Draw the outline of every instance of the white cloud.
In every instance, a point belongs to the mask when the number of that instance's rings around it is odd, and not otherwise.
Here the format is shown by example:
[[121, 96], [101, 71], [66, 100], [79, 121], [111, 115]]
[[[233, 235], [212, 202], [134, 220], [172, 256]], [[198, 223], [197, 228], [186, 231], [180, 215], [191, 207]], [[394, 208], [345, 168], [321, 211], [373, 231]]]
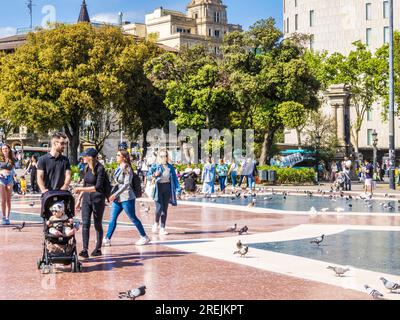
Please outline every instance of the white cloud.
[[[114, 12], [116, 13], [98, 13], [91, 17], [91, 21], [110, 23], [115, 23], [115, 24], [119, 23], [119, 19], [118, 12]], [[137, 22], [144, 21], [144, 17], [145, 13], [144, 11], [130, 11], [126, 12], [123, 12], [123, 21]]]
[[16, 28], [10, 27], [0, 27], [0, 38], [2, 38], [14, 35], [16, 34]]

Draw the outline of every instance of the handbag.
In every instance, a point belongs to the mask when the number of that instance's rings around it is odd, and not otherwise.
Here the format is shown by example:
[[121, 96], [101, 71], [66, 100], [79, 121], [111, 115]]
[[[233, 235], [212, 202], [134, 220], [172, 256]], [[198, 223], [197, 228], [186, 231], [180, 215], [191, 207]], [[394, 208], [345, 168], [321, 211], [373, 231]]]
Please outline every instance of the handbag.
[[145, 189], [145, 193], [149, 198], [153, 198], [155, 190], [155, 179], [154, 177], [149, 181], [147, 181]]

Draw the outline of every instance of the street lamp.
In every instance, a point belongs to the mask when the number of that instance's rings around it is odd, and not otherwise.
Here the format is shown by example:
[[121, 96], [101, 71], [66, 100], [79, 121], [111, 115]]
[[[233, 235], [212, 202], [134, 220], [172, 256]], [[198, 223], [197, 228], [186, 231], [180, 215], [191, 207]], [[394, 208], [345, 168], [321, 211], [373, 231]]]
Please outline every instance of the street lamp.
[[1, 145], [4, 144], [4, 131], [3, 127], [0, 127], [0, 139]]
[[377, 156], [377, 151], [378, 139], [377, 137], [378, 135], [375, 129], [373, 133], [372, 132], [373, 146], [373, 169], [376, 173]]
[[315, 137], [316, 143], [316, 150], [315, 154], [316, 160], [316, 179], [317, 185], [319, 182], [319, 174], [318, 170], [319, 164], [318, 166], [319, 158], [319, 154], [318, 154], [320, 146], [321, 141], [321, 137], [322, 136], [318, 135]]
[[390, 175], [389, 183], [391, 191], [396, 189], [395, 178], [395, 86], [394, 71], [395, 67], [394, 62], [394, 19], [393, 0], [389, 0], [389, 158], [390, 162], [389, 177]]

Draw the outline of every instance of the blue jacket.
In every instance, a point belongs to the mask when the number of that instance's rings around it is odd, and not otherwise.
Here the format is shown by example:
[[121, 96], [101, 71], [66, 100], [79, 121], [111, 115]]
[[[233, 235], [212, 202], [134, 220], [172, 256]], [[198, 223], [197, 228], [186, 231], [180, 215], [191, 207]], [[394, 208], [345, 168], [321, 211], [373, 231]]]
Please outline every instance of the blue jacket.
[[[170, 171], [171, 191], [171, 197], [170, 202], [173, 206], [177, 206], [177, 194], [181, 194], [181, 189], [175, 169], [172, 165], [168, 163], [168, 167]], [[162, 174], [164, 170], [162, 165], [157, 164], [153, 164], [149, 170], [148, 177], [149, 178], [151, 178], [153, 174], [157, 172], [158, 171]], [[161, 177], [160, 176], [156, 178], [154, 192], [152, 196], [153, 200], [157, 201], [158, 199], [158, 181], [159, 181]]]

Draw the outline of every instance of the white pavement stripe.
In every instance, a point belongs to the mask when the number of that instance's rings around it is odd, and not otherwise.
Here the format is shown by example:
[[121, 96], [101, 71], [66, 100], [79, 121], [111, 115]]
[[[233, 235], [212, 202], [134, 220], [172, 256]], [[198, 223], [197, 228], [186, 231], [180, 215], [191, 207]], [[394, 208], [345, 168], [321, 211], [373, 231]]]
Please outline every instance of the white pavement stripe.
[[243, 265], [281, 274], [341, 287], [347, 289], [353, 289], [361, 292], [365, 292], [364, 285], [366, 284], [382, 292], [387, 299], [400, 300], [400, 294], [390, 294], [383, 286], [379, 278], [382, 276], [400, 284], [400, 278], [399, 276], [351, 267], [345, 277], [336, 277], [327, 267], [331, 263], [258, 249], [250, 248], [247, 257], [243, 258], [233, 255], [235, 244], [239, 239], [244, 243], [271, 242], [285, 241], [316, 237], [325, 234], [327, 235], [339, 233], [346, 230], [375, 230], [400, 231], [400, 227], [349, 226], [345, 225], [340, 226], [332, 225], [302, 225], [286, 230], [268, 233], [245, 236], [238, 236], [227, 238], [190, 240], [183, 241], [157, 242], [160, 244], [179, 250]]

